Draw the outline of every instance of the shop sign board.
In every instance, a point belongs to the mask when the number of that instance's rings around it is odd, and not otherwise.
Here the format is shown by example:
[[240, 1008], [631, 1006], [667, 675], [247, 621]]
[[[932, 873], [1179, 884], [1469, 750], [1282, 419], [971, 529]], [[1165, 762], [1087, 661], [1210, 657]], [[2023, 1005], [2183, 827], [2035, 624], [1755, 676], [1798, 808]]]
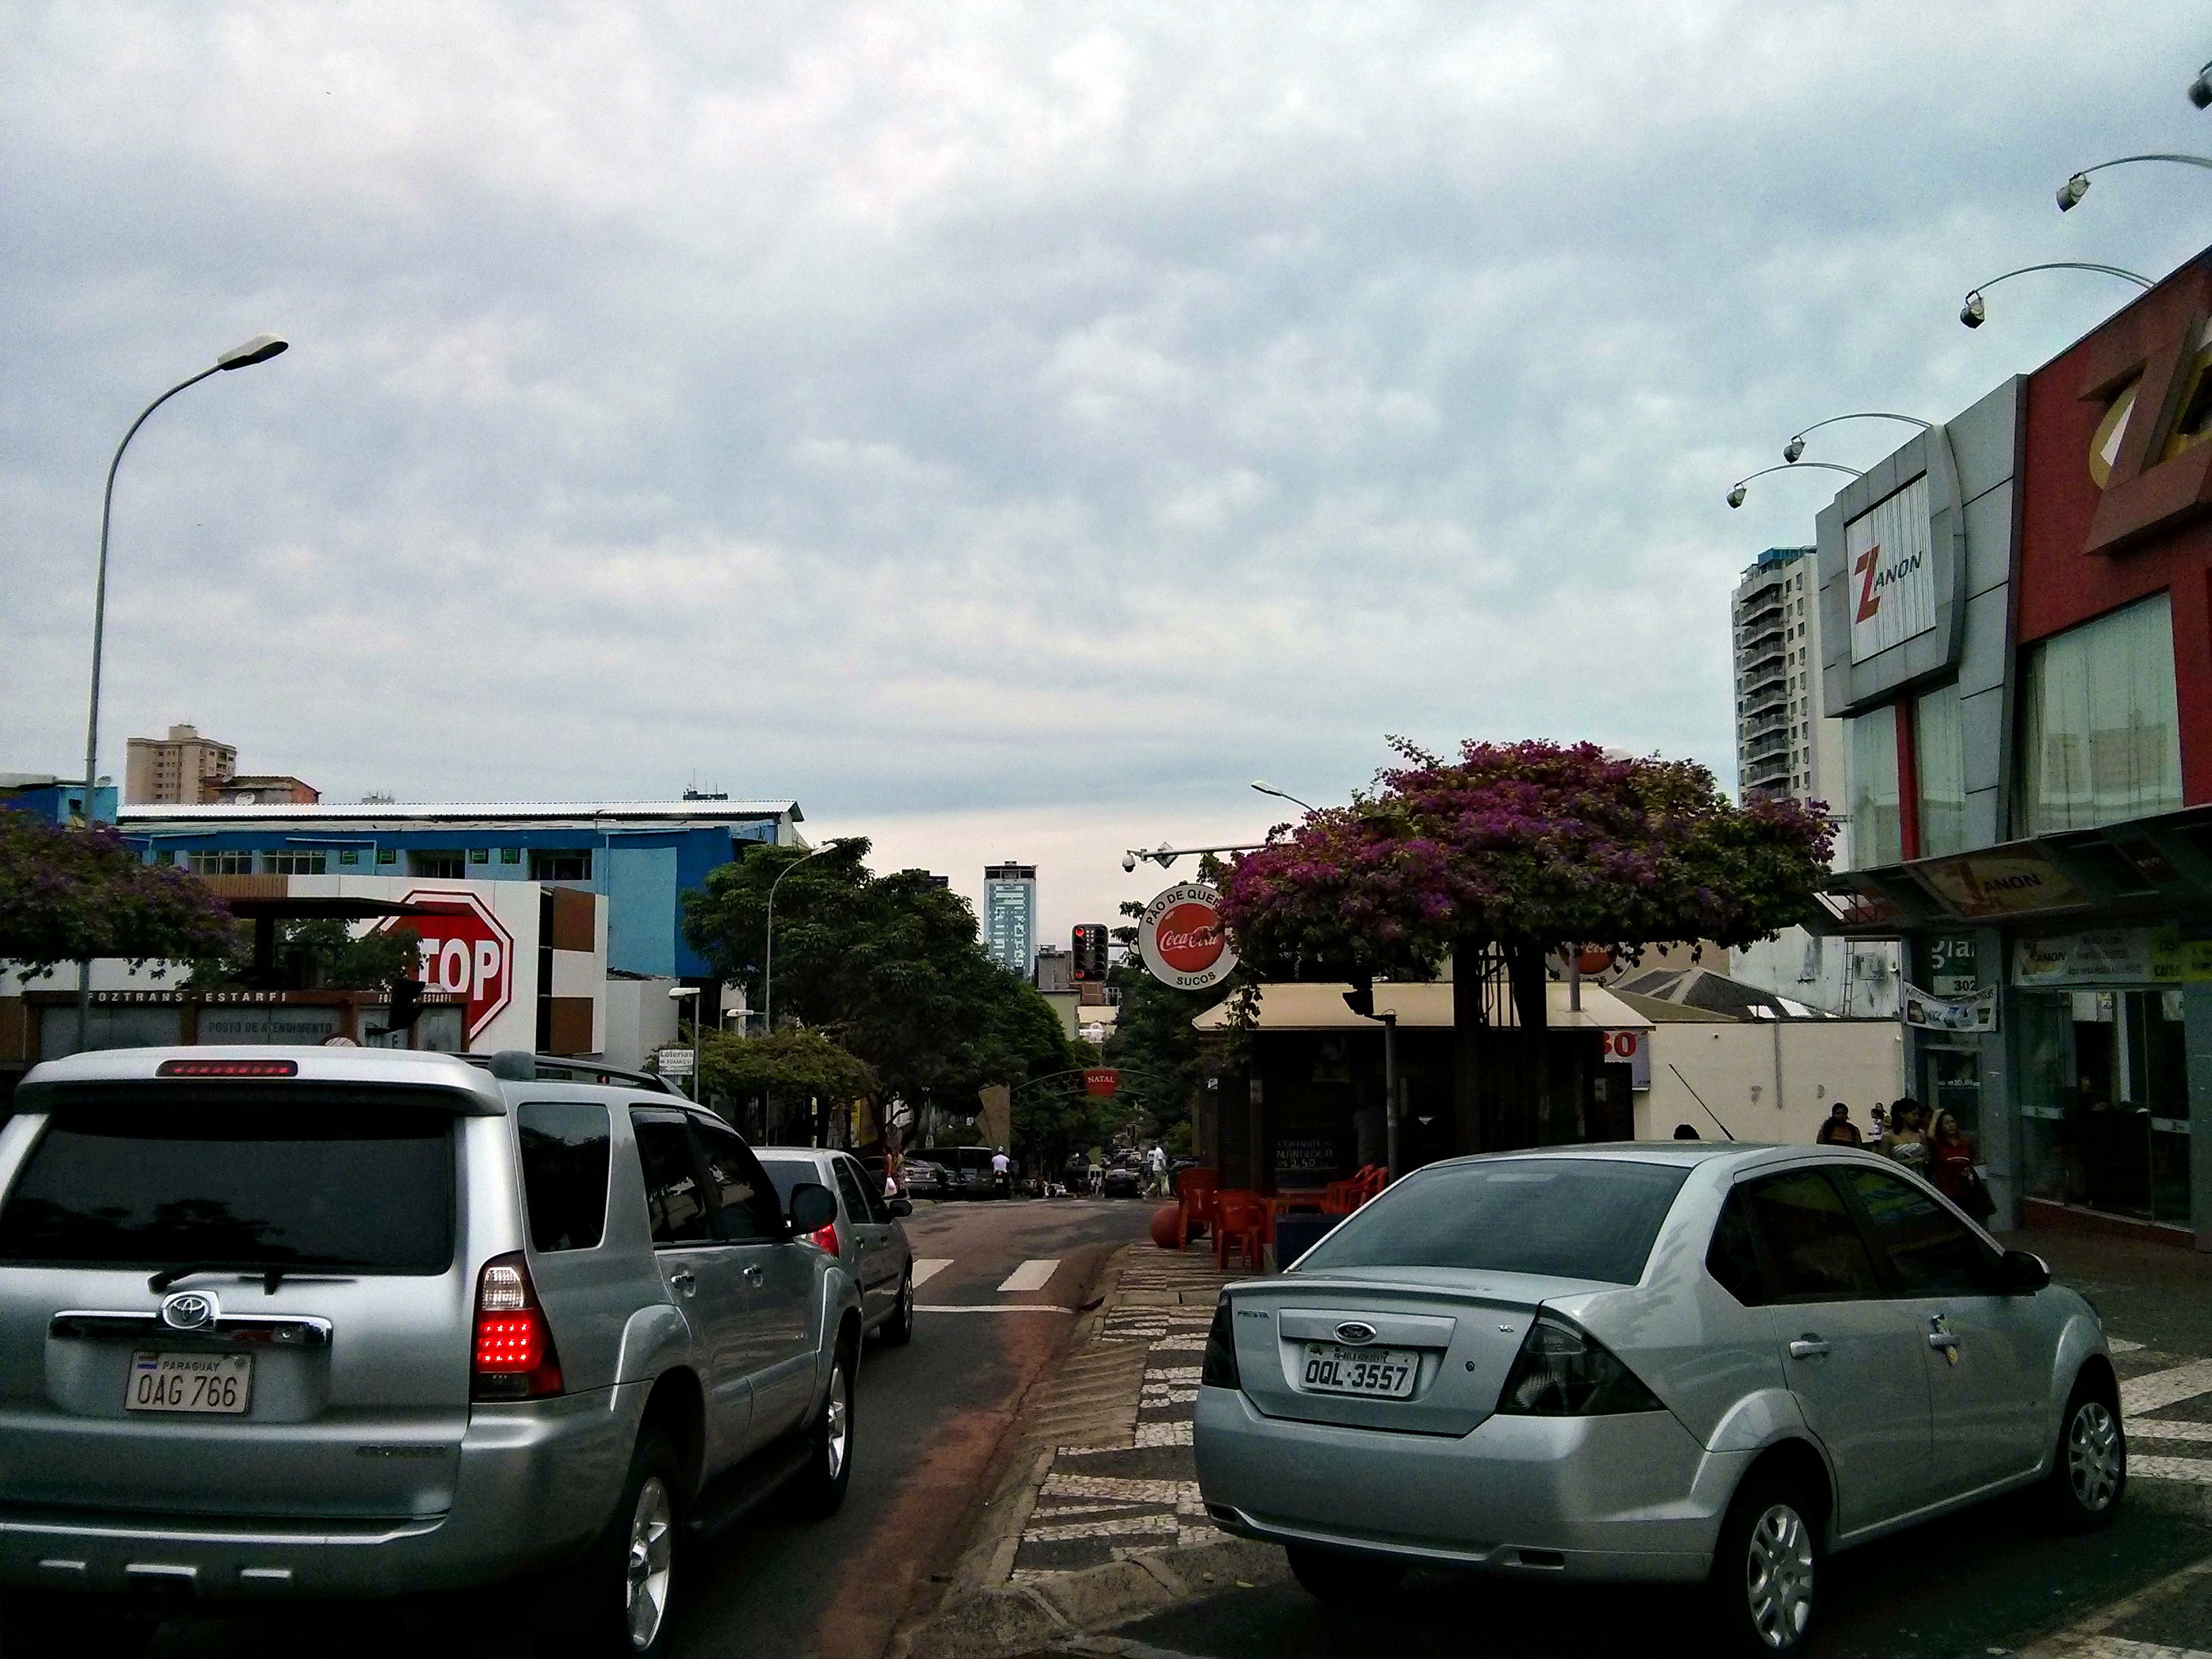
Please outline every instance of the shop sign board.
[[1120, 1073], [1117, 1069], [1103, 1068], [1086, 1071], [1082, 1074], [1085, 1096], [1097, 1097], [1114, 1097], [1118, 1091]]
[[1932, 994], [1908, 982], [1903, 986], [1903, 1022], [1909, 1027], [1938, 1031], [1966, 1033], [1991, 1032], [1996, 1029], [1997, 987], [1990, 986], [1965, 995], [1948, 996]]
[[1845, 526], [1845, 552], [1850, 582], [1845, 597], [1851, 612], [1851, 661], [1856, 665], [1937, 626], [1936, 585], [1929, 507], [1929, 481], [1924, 474]]
[[1209, 884], [1189, 883], [1173, 885], [1153, 897], [1142, 914], [1137, 928], [1139, 952], [1147, 969], [1162, 982], [1179, 990], [1204, 990], [1221, 983], [1234, 970], [1238, 958], [1228, 943], [1221, 916], [1219, 893]]
[[665, 1047], [656, 1051], [655, 1059], [657, 1073], [664, 1078], [688, 1077], [693, 1074], [695, 1056], [689, 1047]]
[[1934, 935], [1927, 939], [1923, 946], [1928, 989], [1936, 998], [1967, 997], [1981, 988], [1976, 939], [1972, 933]]
[[392, 918], [380, 924], [379, 932], [402, 927], [414, 930], [421, 939], [421, 975], [427, 991], [457, 994], [466, 999], [465, 1036], [471, 1043], [513, 1000], [514, 950], [513, 936], [486, 904], [473, 895], [445, 890], [414, 889], [403, 896], [404, 904], [430, 908], [434, 914]]
[[2112, 928], [2015, 942], [2013, 982], [2022, 988], [2061, 988], [2110, 986], [2166, 986], [2212, 982], [2212, 940], [2185, 939], [2171, 930]]
[[2081, 907], [2088, 899], [2039, 848], [2026, 847], [2007, 851], [1971, 854], [1914, 866], [1913, 870], [1956, 915], [1972, 920]]
[[1651, 1085], [1651, 1046], [1649, 1031], [1639, 1029], [1606, 1030], [1603, 1034], [1603, 1055], [1607, 1062], [1629, 1064], [1632, 1071], [1632, 1090], [1638, 1091], [1648, 1091]]

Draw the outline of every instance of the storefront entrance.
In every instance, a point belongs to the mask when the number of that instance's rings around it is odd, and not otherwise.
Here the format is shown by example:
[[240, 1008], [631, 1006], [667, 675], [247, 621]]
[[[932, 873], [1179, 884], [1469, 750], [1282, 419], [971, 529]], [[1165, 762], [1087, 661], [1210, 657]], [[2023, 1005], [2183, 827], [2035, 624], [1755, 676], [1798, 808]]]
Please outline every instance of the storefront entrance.
[[2186, 1048], [2180, 988], [2114, 988], [2022, 992], [2015, 1000], [2020, 1029], [2021, 1099], [2030, 1195], [2184, 1229], [2191, 1224], [2190, 1130]]

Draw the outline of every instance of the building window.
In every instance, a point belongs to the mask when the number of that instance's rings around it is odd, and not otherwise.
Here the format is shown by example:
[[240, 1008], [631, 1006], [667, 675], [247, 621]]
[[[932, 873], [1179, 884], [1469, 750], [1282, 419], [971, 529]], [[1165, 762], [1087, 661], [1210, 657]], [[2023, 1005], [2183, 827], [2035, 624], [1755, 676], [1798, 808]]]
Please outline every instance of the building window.
[[195, 852], [190, 854], [191, 872], [197, 875], [244, 875], [252, 873], [254, 854], [249, 851], [216, 851], [213, 852]]
[[2024, 677], [2022, 830], [2029, 835], [2088, 827], [2179, 810], [2182, 801], [2170, 599], [2164, 592], [2041, 642], [2029, 650]]
[[550, 882], [585, 882], [592, 879], [592, 854], [590, 849], [532, 849], [530, 854], [529, 877], [532, 880]]
[[471, 865], [482, 865], [489, 863], [489, 849], [479, 848], [468, 849], [467, 862]]
[[1901, 862], [1903, 855], [1895, 705], [1887, 705], [1850, 720], [1850, 811], [1853, 868], [1866, 869]]
[[337, 855], [338, 863], [342, 866], [356, 866], [359, 862], [359, 849], [341, 849]]
[[326, 854], [322, 850], [270, 852], [262, 855], [264, 873], [288, 875], [320, 875], [325, 873]]
[[520, 848], [509, 847], [500, 848], [499, 861], [503, 865], [515, 865], [520, 862]]
[[1941, 856], [1966, 851], [1962, 723], [1958, 689], [1955, 683], [1923, 695], [1915, 703], [1914, 751], [1917, 771], [1920, 857]]
[[410, 852], [408, 856], [408, 870], [411, 876], [439, 879], [461, 879], [465, 874], [465, 860], [463, 854], [458, 850]]
[[388, 866], [397, 864], [397, 849], [387, 848], [379, 848], [376, 852], [375, 863], [380, 866]]
[[155, 852], [153, 861], [157, 866], [173, 866], [177, 860], [174, 851], [167, 849]]

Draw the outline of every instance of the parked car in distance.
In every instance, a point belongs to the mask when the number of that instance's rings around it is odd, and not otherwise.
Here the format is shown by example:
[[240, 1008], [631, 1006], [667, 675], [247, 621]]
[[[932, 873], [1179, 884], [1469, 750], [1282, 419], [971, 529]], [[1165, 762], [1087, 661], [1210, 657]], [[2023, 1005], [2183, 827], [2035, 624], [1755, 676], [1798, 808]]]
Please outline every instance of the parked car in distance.
[[902, 1346], [911, 1340], [914, 1325], [915, 1294], [912, 1249], [900, 1220], [913, 1212], [906, 1198], [884, 1199], [880, 1177], [871, 1178], [861, 1164], [848, 1152], [828, 1149], [763, 1146], [755, 1152], [785, 1205], [802, 1185], [811, 1182], [830, 1189], [840, 1200], [837, 1217], [808, 1236], [810, 1242], [837, 1257], [860, 1289], [864, 1332], [878, 1334], [888, 1346]]
[[0, 1146], [0, 1630], [25, 1652], [71, 1652], [108, 1595], [137, 1608], [465, 1589], [540, 1573], [520, 1613], [556, 1621], [561, 1651], [652, 1659], [665, 1651], [678, 1530], [709, 1528], [763, 1501], [805, 1516], [834, 1512], [849, 1482], [862, 1312], [854, 1276], [807, 1237], [837, 1216], [837, 1194], [815, 1182], [793, 1186], [787, 1206], [744, 1142], [722, 1121], [653, 1085], [568, 1081], [519, 1053], [477, 1066], [446, 1054], [361, 1048], [215, 1047], [96, 1051], [36, 1066], [18, 1086]]
[[1108, 1198], [1136, 1198], [1143, 1195], [1146, 1181], [1144, 1171], [1135, 1164], [1118, 1163], [1105, 1168], [1103, 1178], [1103, 1195]]
[[942, 1166], [932, 1158], [909, 1154], [902, 1160], [902, 1173], [905, 1194], [910, 1199], [929, 1198], [941, 1199], [951, 1195], [947, 1189], [948, 1179]]
[[1285, 1545], [1295, 1576], [1312, 1593], [1387, 1619], [1387, 1592], [1414, 1562], [1578, 1579], [1702, 1582], [1723, 1648], [1771, 1656], [1799, 1654], [1814, 1628], [1825, 1556], [2001, 1492], [2033, 1487], [2059, 1524], [2085, 1529], [2111, 1522], [2125, 1491], [2126, 1456], [2116, 1376], [2097, 1313], [2033, 1255], [2004, 1249], [1917, 1178], [1858, 1150], [1670, 1142], [1555, 1148], [1453, 1160], [1418, 1170], [1358, 1210], [1279, 1278], [1231, 1286], [1218, 1305], [1203, 1363], [1194, 1435], [1208, 1516], [1231, 1533]]
[[964, 1146], [954, 1148], [933, 1147], [925, 1156], [940, 1170], [939, 1196], [948, 1198], [989, 1198], [1000, 1195], [992, 1165], [993, 1148], [977, 1146]]

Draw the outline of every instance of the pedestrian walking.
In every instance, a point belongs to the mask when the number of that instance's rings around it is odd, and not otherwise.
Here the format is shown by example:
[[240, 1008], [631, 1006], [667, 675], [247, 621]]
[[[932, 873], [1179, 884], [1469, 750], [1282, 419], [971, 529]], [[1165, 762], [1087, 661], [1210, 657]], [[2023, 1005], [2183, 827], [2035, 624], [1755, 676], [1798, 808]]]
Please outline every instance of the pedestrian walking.
[[1824, 1121], [1816, 1135], [1816, 1145], [1860, 1146], [1864, 1144], [1861, 1130], [1850, 1121], [1847, 1103], [1838, 1101], [1832, 1106], [1829, 1117]]
[[1156, 1141], [1149, 1151], [1148, 1160], [1152, 1194], [1156, 1196], [1165, 1196], [1168, 1188], [1167, 1174], [1169, 1160], [1162, 1145]]
[[1890, 1132], [1879, 1149], [1887, 1156], [1916, 1173], [1926, 1173], [1929, 1150], [1925, 1126], [1925, 1113], [1917, 1102], [1909, 1097], [1901, 1097], [1892, 1104]]
[[1962, 1210], [1978, 1221], [1985, 1221], [1994, 1213], [1995, 1203], [1979, 1174], [1975, 1146], [1950, 1111], [1939, 1111], [1929, 1142], [1927, 1173], [1932, 1183]]

